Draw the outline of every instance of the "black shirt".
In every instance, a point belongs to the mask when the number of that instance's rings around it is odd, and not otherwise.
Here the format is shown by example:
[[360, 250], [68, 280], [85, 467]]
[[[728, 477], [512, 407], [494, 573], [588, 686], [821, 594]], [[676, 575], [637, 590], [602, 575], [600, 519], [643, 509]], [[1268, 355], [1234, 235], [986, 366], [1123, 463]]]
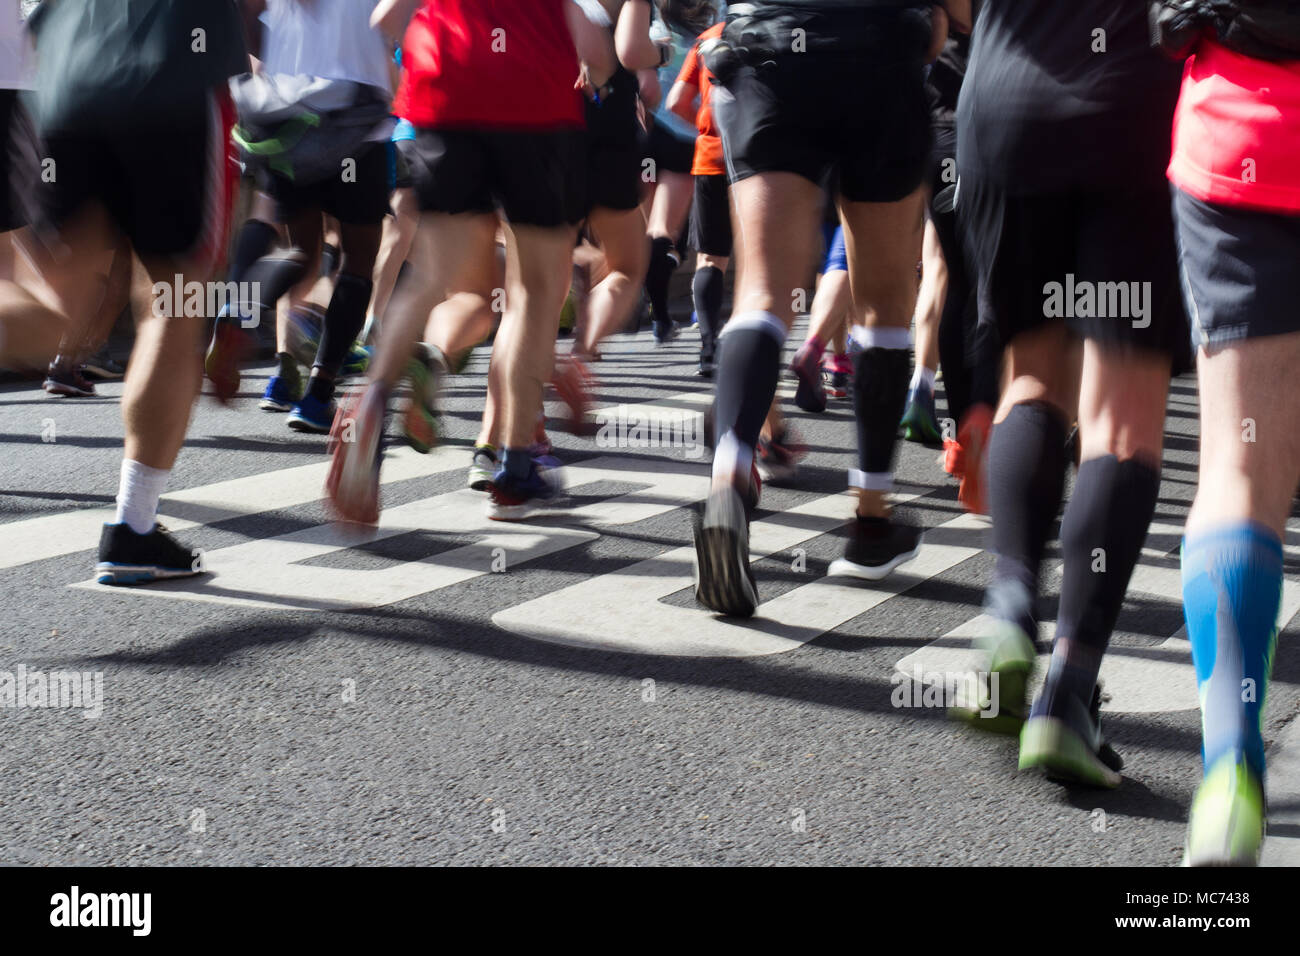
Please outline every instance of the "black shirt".
[[59, 0], [39, 6], [28, 21], [35, 36], [38, 58], [36, 113], [43, 133], [59, 130], [104, 131], [166, 127], [175, 119], [199, 117], [214, 88], [223, 87], [229, 77], [249, 69], [240, 22], [234, 0]]
[[926, 93], [933, 125], [948, 128], [955, 126], [958, 101], [969, 58], [970, 37], [952, 29], [938, 58], [931, 64], [926, 84]]
[[1173, 115], [1182, 70], [1149, 45], [1145, 4], [1131, 0], [985, 0], [974, 30], [970, 60], [957, 111], [959, 169], [962, 176], [978, 177], [1021, 194], [1065, 189], [1147, 186], [1164, 189]]

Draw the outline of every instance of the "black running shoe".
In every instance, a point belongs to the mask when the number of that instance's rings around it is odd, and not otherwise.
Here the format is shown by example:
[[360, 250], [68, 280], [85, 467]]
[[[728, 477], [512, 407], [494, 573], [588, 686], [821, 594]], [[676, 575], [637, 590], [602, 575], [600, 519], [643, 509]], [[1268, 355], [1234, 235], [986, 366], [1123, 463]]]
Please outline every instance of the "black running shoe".
[[106, 524], [102, 528], [96, 571], [97, 583], [112, 585], [136, 585], [167, 579], [194, 576], [203, 573], [201, 553], [183, 546], [159, 523], [147, 534], [137, 534], [126, 524]]
[[53, 395], [68, 397], [94, 397], [96, 393], [94, 384], [84, 376], [79, 368], [67, 367], [51, 363], [43, 387], [45, 391]]
[[113, 380], [122, 379], [125, 374], [125, 367], [111, 357], [107, 344], [95, 354], [82, 363], [81, 370], [86, 377], [104, 380]]
[[844, 557], [833, 561], [828, 571], [830, 576], [848, 576], [871, 580], [881, 580], [898, 567], [918, 555], [922, 541], [922, 530], [891, 519], [862, 517], [858, 516], [851, 523]]
[[1095, 685], [1088, 707], [1079, 698], [1062, 692], [1055, 702], [1052, 716], [1040, 708], [1046, 696], [1042, 693], [1021, 733], [1019, 769], [1040, 769], [1049, 779], [1069, 785], [1073, 784], [1110, 789], [1120, 786], [1123, 760], [1105, 739], [1100, 722], [1101, 687]]
[[694, 573], [696, 600], [705, 607], [726, 615], [742, 617], [752, 616], [758, 604], [758, 594], [749, 559], [748, 522], [740, 495], [732, 487], [712, 493], [705, 503], [703, 514], [697, 519], [694, 531], [695, 554]]

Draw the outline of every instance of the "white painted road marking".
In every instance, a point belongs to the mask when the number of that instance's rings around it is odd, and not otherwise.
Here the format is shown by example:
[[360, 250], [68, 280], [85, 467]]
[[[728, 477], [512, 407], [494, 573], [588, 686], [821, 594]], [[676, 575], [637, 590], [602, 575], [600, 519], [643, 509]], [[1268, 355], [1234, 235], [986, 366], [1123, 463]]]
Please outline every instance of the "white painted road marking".
[[[1194, 669], [1184, 626], [1160, 644], [1150, 648], [1111, 647], [1103, 660], [1100, 675], [1110, 699], [1102, 705], [1104, 711], [1128, 713], [1145, 713], [1192, 710], [1199, 708]], [[894, 668], [910, 678], [918, 667], [923, 674], [961, 674], [982, 670], [986, 665], [985, 654], [974, 645], [974, 640], [986, 633], [993, 620], [982, 614], [957, 627], [934, 642], [900, 659]], [[1176, 558], [1168, 557], [1167, 549], [1153, 548], [1145, 556], [1165, 562], [1160, 566], [1139, 562], [1130, 581], [1128, 595], [1149, 595], [1181, 608], [1182, 600], [1181, 575]], [[1300, 609], [1300, 583], [1284, 579], [1278, 626], [1285, 626]], [[1182, 526], [1165, 523], [1153, 523], [1148, 537], [1181, 537]], [[1036, 694], [1046, 672], [1048, 653], [1041, 653], [1031, 682], [1030, 695]], [[1039, 639], [1049, 647], [1055, 632], [1055, 620], [1039, 622]], [[1044, 576], [1061, 576], [1059, 563]], [[1288, 555], [1300, 555], [1300, 548], [1288, 544]]]
[[[142, 597], [179, 599], [240, 606], [308, 611], [361, 609], [391, 604], [494, 572], [498, 558], [504, 560], [504, 569], [599, 538], [599, 533], [580, 527], [587, 523], [607, 526], [632, 524], [689, 504], [701, 495], [707, 484], [708, 466], [667, 460], [634, 460], [624, 456], [606, 456], [564, 469], [570, 488], [610, 481], [647, 486], [554, 514], [551, 524], [544, 515], [524, 523], [495, 522], [483, 515], [484, 495], [463, 489], [385, 509], [376, 528], [362, 529], [329, 523], [270, 538], [252, 540], [204, 554], [205, 575], [119, 591]], [[367, 570], [306, 565], [302, 562], [370, 542], [423, 530], [441, 534], [483, 535], [477, 542], [415, 561]], [[73, 586], [100, 591], [101, 586], [90, 580]]]
[[[885, 581], [872, 585], [841, 578], [822, 577], [761, 604], [755, 618], [745, 622], [711, 615], [696, 607], [684, 608], [660, 603], [664, 597], [692, 585], [692, 547], [680, 548], [497, 613], [493, 620], [497, 625], [518, 634], [553, 643], [661, 656], [752, 658], [790, 651], [980, 552], [980, 547], [924, 543], [920, 555]], [[751, 559], [787, 551], [844, 523], [852, 512], [852, 499], [845, 494], [822, 497], [751, 524]], [[977, 534], [983, 523], [975, 516], [963, 515], [940, 527]], [[899, 496], [899, 502], [920, 496]]]

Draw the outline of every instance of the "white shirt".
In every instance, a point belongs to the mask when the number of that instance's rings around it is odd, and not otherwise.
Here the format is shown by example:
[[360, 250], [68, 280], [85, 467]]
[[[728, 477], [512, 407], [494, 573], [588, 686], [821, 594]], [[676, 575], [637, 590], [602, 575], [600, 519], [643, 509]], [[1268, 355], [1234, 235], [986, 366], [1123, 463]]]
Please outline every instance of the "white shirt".
[[0, 0], [0, 89], [32, 89], [33, 58], [29, 55], [31, 38], [24, 31], [24, 18], [21, 13], [20, 0]]
[[265, 27], [262, 58], [265, 70], [271, 73], [314, 76], [319, 78], [351, 81], [377, 87], [391, 94], [388, 47], [381, 34], [370, 26], [369, 19], [379, 0], [267, 0], [266, 12], [261, 16]]

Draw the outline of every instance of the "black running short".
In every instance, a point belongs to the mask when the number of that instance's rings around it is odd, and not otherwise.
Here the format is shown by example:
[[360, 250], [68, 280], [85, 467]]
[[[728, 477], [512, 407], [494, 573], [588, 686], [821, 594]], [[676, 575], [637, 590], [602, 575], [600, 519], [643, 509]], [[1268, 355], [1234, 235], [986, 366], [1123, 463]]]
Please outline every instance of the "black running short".
[[1300, 216], [1230, 207], [1205, 202], [1175, 188], [1174, 207], [1183, 289], [1194, 347], [1212, 347], [1240, 340], [1300, 332], [1300, 312], [1297, 308], [1295, 272], [1300, 261]]
[[387, 142], [367, 142], [355, 158], [355, 166], [341, 167], [338, 174], [311, 184], [301, 184], [270, 170], [265, 175], [264, 190], [275, 201], [277, 220], [285, 222], [305, 210], [319, 210], [335, 218], [341, 223], [357, 225], [372, 225], [380, 223], [389, 210], [389, 155]]
[[[821, 185], [828, 173], [837, 174], [841, 194], [851, 201], [892, 202], [905, 198], [923, 182], [930, 150], [931, 126], [924, 85], [924, 62], [930, 31], [906, 11], [887, 9], [806, 10], [786, 7], [777, 32], [787, 39], [793, 30], [804, 30], [805, 53], [787, 49], [746, 57], [734, 74], [712, 92], [711, 105], [722, 136], [732, 182], [765, 172], [791, 172]], [[755, 19], [729, 17], [724, 40], [744, 21], [752, 31]]]
[[656, 171], [664, 171], [682, 174], [690, 174], [693, 167], [695, 147], [695, 138], [677, 135], [657, 118], [653, 118], [646, 136], [645, 149], [646, 157], [653, 161]]
[[36, 219], [35, 192], [40, 176], [40, 160], [41, 152], [35, 127], [21, 101], [19, 91], [4, 89], [0, 91], [0, 234], [29, 224]]
[[585, 214], [586, 137], [581, 129], [538, 132], [499, 132], [419, 129], [410, 154], [412, 179], [422, 211], [455, 214], [473, 212], [488, 213], [499, 208], [508, 222], [549, 228], [579, 222]]
[[694, 199], [691, 212], [690, 229], [690, 243], [698, 252], [713, 256], [728, 257], [732, 254], [733, 240], [729, 200], [729, 186], [726, 174], [698, 175], [694, 177]]
[[224, 253], [238, 172], [227, 152], [234, 111], [224, 84], [192, 115], [169, 118], [166, 126], [140, 125], [111, 133], [52, 131], [45, 138], [44, 153], [53, 175], [40, 177], [38, 228], [45, 236], [70, 222], [91, 200], [101, 203], [138, 255], [185, 258], [199, 271], [214, 267]]
[[979, 325], [995, 329], [997, 340], [1006, 345], [1017, 335], [1061, 318], [1078, 335], [1093, 340], [1161, 352], [1173, 358], [1175, 372], [1186, 369], [1190, 360], [1186, 319], [1179, 290], [1174, 230], [1168, 192], [1163, 188], [1140, 187], [1126, 191], [1078, 191], [1018, 196], [967, 175], [960, 179], [956, 208], [977, 290]]
[[586, 105], [587, 139], [587, 200], [590, 207], [600, 207], [613, 210], [631, 210], [638, 206], [640, 199], [642, 156], [640, 128], [637, 112], [637, 81], [634, 73], [620, 68], [603, 90], [598, 102], [589, 100]]

